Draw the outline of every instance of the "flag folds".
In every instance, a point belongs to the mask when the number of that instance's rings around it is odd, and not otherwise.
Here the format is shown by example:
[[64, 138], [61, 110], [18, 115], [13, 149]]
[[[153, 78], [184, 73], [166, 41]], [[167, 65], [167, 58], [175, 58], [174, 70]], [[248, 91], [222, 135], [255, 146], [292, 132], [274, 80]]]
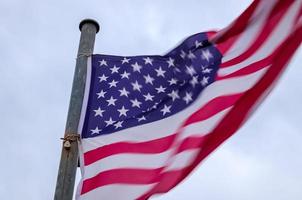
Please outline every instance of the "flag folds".
[[88, 60], [86, 85], [79, 130], [82, 138], [79, 147], [82, 178], [78, 188], [77, 199], [82, 200], [110, 199], [119, 200], [147, 199], [154, 194], [167, 192], [180, 182], [206, 157], [239, 128], [272, 89], [302, 40], [302, 0], [255, 0], [232, 24], [220, 31], [199, 33], [189, 37], [173, 50], [163, 56], [149, 55], [125, 57], [95, 54]]

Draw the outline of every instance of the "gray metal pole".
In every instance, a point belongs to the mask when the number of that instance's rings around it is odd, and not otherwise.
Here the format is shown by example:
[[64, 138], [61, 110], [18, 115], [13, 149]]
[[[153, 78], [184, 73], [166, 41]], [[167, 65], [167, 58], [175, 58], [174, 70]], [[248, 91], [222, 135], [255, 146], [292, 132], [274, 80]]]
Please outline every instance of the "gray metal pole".
[[72, 200], [73, 195], [76, 172], [78, 161], [78, 142], [77, 138], [79, 137], [78, 132], [78, 126], [80, 118], [82, 103], [84, 95], [85, 84], [87, 69], [87, 61], [88, 55], [92, 55], [93, 51], [96, 33], [99, 31], [99, 26], [97, 22], [93, 20], [89, 19], [85, 19], [80, 23], [79, 27], [81, 32], [81, 36], [78, 51], [75, 70], [73, 83], [70, 101], [69, 108], [65, 130], [64, 138], [58, 174], [54, 200]]

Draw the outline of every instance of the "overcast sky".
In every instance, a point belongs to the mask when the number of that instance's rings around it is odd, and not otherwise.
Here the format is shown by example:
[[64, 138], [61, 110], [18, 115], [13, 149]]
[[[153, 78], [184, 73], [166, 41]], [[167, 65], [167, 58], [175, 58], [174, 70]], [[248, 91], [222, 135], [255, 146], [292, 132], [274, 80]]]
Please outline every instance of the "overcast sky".
[[[251, 0], [213, 0], [209, 1], [191, 0], [104, 0], [68, 1], [0, 0], [0, 116], [0, 199], [15, 200], [44, 200], [53, 199], [61, 150], [61, 142], [59, 138], [63, 136], [80, 33], [78, 29], [79, 22], [85, 18], [94, 18], [101, 24], [101, 30], [96, 36], [95, 53], [126, 55], [149, 54], [163, 54], [173, 47], [185, 37], [195, 33], [226, 26], [250, 4]], [[301, 67], [302, 53], [300, 48], [276, 88], [252, 117], [242, 128], [207, 159], [185, 181], [170, 192], [154, 199], [161, 200], [205, 199], [210, 200], [265, 200], [269, 199], [280, 200], [302, 200], [302, 122], [302, 71]]]

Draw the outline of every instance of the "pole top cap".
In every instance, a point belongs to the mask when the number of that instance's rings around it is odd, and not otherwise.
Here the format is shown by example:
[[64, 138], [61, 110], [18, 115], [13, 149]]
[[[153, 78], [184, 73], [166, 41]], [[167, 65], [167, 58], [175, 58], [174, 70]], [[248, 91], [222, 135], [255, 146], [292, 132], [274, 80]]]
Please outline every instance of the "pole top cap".
[[93, 24], [96, 28], [96, 33], [98, 33], [100, 28], [100, 27], [97, 21], [96, 21], [92, 19], [85, 19], [81, 21], [79, 25], [80, 32], [82, 29], [83, 25], [88, 23]]

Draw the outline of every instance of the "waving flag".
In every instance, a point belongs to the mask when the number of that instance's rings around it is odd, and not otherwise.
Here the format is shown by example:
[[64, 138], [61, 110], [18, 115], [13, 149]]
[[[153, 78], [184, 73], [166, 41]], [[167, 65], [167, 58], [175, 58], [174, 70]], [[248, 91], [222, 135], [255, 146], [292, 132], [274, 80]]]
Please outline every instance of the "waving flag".
[[79, 128], [82, 137], [80, 145], [80, 162], [82, 174], [82, 180], [78, 187], [77, 198], [81, 200], [112, 199], [119, 200], [147, 199], [154, 194], [167, 192], [181, 181], [207, 156], [238, 129], [269, 92], [272, 88], [301, 42], [302, 38], [302, 0], [255, 0], [245, 12], [227, 28], [217, 32], [198, 33], [185, 39], [180, 45], [164, 56], [139, 56], [127, 57], [103, 55], [93, 55], [88, 64], [88, 72], [81, 120]]

